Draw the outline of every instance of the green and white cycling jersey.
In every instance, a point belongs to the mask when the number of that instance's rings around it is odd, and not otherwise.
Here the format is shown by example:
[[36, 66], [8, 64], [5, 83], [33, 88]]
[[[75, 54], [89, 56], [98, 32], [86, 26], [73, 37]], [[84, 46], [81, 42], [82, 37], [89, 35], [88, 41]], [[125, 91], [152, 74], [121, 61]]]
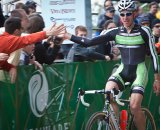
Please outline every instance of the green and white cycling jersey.
[[143, 27], [135, 24], [130, 33], [127, 32], [126, 28], [123, 27], [123, 26], [107, 30], [105, 34], [91, 39], [73, 36], [72, 34], [71, 41], [81, 44], [86, 47], [94, 45], [106, 43], [106, 42], [115, 40], [116, 45], [119, 49], [121, 54], [121, 64], [119, 68], [117, 70], [109, 79], [117, 83], [119, 87], [120, 91], [124, 89], [124, 83], [127, 82], [131, 82], [132, 84], [132, 93], [137, 93], [137, 92], [142, 94], [144, 93], [144, 89], [147, 83], [148, 79], [148, 74], [145, 63], [146, 56], [149, 54], [151, 56], [153, 64], [154, 71], [155, 73], [159, 73], [159, 67], [158, 58], [154, 44], [154, 38], [151, 31], [149, 27]]

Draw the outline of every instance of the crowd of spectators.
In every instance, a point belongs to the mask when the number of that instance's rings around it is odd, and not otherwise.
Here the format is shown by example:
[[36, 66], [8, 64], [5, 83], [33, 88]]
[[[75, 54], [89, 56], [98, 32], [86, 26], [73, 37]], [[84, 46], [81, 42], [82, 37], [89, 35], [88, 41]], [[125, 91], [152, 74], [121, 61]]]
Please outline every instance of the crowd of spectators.
[[[14, 46], [9, 46], [4, 49], [4, 47], [1, 39], [7, 34], [7, 36], [14, 35], [14, 39], [21, 36], [25, 39], [34, 35], [38, 35], [38, 32], [44, 33], [43, 31], [45, 27], [45, 23], [42, 16], [36, 12], [36, 3], [32, 1], [29, 1], [24, 4], [19, 2], [15, 5], [15, 9], [11, 11], [10, 15], [7, 20], [3, 15], [2, 9], [0, 4], [0, 27], [1, 27], [0, 31], [1, 37], [0, 35], [1, 46], [3, 46], [3, 49], [0, 49], [0, 68], [9, 72], [11, 71], [11, 75], [16, 77], [15, 70], [16, 66], [21, 65], [28, 65], [33, 64], [39, 67], [42, 71], [42, 64], [52, 64], [55, 60], [59, 58], [61, 46], [63, 42], [63, 39], [49, 34], [47, 40], [42, 40], [46, 38], [43, 33], [40, 38], [28, 41], [24, 40], [15, 40]], [[104, 60], [108, 61], [109, 60], [116, 60], [120, 58], [120, 53], [119, 49], [115, 46], [115, 41], [109, 41], [111, 42], [101, 44], [97, 46], [85, 48], [78, 44], [74, 43], [66, 57], [66, 62], [80, 62], [85, 61]], [[160, 19], [156, 18], [159, 7], [157, 2], [153, 2], [149, 3], [149, 12], [145, 12], [138, 1], [135, 1], [137, 5], [135, 11], [136, 9], [135, 23], [142, 26], [146, 26], [150, 27], [153, 32], [155, 39], [155, 45], [157, 49], [158, 54], [160, 54]], [[104, 11], [99, 14], [97, 26], [98, 30], [97, 29], [96, 35], [104, 35], [107, 31], [109, 29], [115, 28], [121, 25], [121, 20], [120, 22], [119, 14], [116, 13], [116, 9], [113, 4], [111, 0], [104, 0]], [[75, 35], [82, 37], [87, 37], [87, 29], [84, 25], [80, 25], [75, 28]], [[13, 22], [14, 27], [7, 30], [7, 26], [9, 26], [9, 22]], [[52, 28], [52, 33], [61, 32], [56, 27], [54, 32]], [[2, 70], [0, 73], [0, 79], [2, 80], [4, 76]], [[14, 23], [18, 23], [16, 27]], [[33, 42], [35, 44], [29, 44]], [[63, 31], [62, 26], [60, 27]], [[12, 71], [14, 67], [14, 72]]]
[[[1, 28], [1, 33], [0, 37], [1, 41], [0, 48], [1, 59], [0, 64], [1, 70], [4, 70], [8, 72], [10, 77], [11, 82], [15, 82], [17, 71], [16, 67], [19, 65], [25, 65], [34, 64], [42, 70], [41, 64], [36, 60], [40, 60], [39, 59], [35, 57], [34, 53], [35, 53], [35, 48], [33, 44], [39, 45], [40, 46], [41, 43], [38, 44], [38, 42], [43, 41], [41, 40], [45, 39], [55, 36], [59, 34], [60, 35], [65, 28], [63, 24], [58, 26], [56, 24], [51, 26], [50, 28], [43, 31], [44, 26], [44, 22], [42, 17], [39, 15], [34, 12], [36, 11], [32, 11], [32, 13], [28, 13], [25, 9], [19, 7], [24, 7], [22, 6], [17, 6], [20, 8], [12, 10], [9, 17], [5, 20], [4, 25], [5, 26]], [[41, 45], [43, 47], [40, 47], [45, 49], [37, 50], [40, 51], [35, 54], [41, 55], [40, 54], [46, 55], [44, 51], [47, 51], [45, 48], [47, 45]], [[52, 53], [52, 51], [48, 45], [48, 51], [47, 57], [48, 56], [49, 57]], [[2, 81], [4, 77], [3, 71], [0, 71], [0, 77]], [[48, 58], [44, 57], [42, 63], [46, 63], [46, 61], [44, 61]], [[48, 61], [48, 64], [52, 64], [50, 63], [55, 59], [51, 57], [52, 61], [49, 63]], [[38, 18], [39, 25], [38, 23], [36, 23]], [[24, 4], [20, 4], [18, 5], [22, 5]], [[52, 38], [53, 42], [54, 42], [53, 38]]]
[[[89, 47], [87, 48], [82, 46], [82, 45], [75, 43], [74, 43], [68, 54], [67, 59], [68, 64], [70, 62], [80, 62], [85, 61], [100, 60], [109, 60], [113, 58], [113, 56], [108, 54], [109, 55], [101, 54], [103, 53], [98, 53], [93, 47]], [[82, 26], [77, 26], [75, 29], [75, 35], [81, 37], [87, 37], [88, 32], [86, 27]]]
[[[160, 3], [155, 2], [157, 1], [153, 1], [150, 3], [148, 3], [148, 10], [150, 11], [145, 11], [142, 7], [140, 1], [135, 1], [137, 0], [133, 1], [136, 3], [135, 12], [136, 12], [135, 19], [135, 23], [140, 25], [142, 26], [146, 26], [150, 27], [151, 31], [152, 31], [155, 38], [155, 43], [158, 54], [160, 54], [160, 29], [159, 27], [160, 23], [160, 18], [156, 16], [158, 16], [159, 8], [160, 10], [159, 5]], [[96, 34], [96, 35], [98, 34], [102, 35], [105, 34], [105, 30], [106, 32], [108, 28], [107, 27], [110, 22], [114, 23], [113, 27], [115, 27], [121, 25], [121, 22], [116, 13], [114, 5], [111, 0], [105, 0], [104, 3], [104, 10], [103, 14], [100, 14], [98, 18], [98, 22], [97, 24], [98, 30]], [[113, 42], [104, 44], [98, 46], [97, 49], [98, 52], [102, 52], [103, 54], [108, 53], [110, 53], [115, 47]], [[106, 52], [105, 53], [103, 52], [106, 51]], [[108, 51], [107, 49], [108, 47]]]

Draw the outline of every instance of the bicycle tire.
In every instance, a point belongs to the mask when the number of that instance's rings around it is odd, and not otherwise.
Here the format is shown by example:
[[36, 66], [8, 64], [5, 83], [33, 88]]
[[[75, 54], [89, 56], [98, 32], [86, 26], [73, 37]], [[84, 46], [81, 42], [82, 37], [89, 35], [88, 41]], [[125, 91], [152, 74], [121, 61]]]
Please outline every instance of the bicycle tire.
[[[155, 122], [153, 116], [150, 111], [146, 108], [142, 108], [143, 113], [144, 112], [146, 119], [146, 126], [145, 130], [156, 130], [156, 127]], [[130, 123], [130, 130], [137, 130], [133, 120], [133, 115]]]
[[[106, 123], [105, 118], [106, 114], [103, 112], [97, 112], [93, 114], [89, 119], [87, 123], [86, 128], [85, 130], [106, 130]], [[110, 117], [109, 122], [109, 130], [116, 130], [113, 123], [112, 119]]]

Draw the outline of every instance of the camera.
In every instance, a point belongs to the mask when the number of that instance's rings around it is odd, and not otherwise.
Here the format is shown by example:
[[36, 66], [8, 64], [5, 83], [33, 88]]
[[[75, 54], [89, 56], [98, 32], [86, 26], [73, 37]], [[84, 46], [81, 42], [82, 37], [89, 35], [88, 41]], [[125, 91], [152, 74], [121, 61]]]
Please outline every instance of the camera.
[[63, 39], [59, 37], [55, 37], [53, 42], [54, 42], [55, 45], [59, 45], [62, 41]]

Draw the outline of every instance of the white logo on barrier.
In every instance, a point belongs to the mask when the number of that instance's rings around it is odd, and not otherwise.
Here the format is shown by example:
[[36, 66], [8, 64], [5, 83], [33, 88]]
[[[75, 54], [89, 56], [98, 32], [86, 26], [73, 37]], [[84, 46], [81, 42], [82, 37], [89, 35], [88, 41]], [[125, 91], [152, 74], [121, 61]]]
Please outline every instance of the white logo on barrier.
[[33, 113], [36, 117], [40, 117], [44, 115], [44, 112], [47, 106], [48, 98], [48, 83], [46, 77], [44, 73], [38, 70], [39, 71], [34, 72], [32, 76], [29, 81], [28, 88], [29, 92], [30, 104], [31, 109]]

